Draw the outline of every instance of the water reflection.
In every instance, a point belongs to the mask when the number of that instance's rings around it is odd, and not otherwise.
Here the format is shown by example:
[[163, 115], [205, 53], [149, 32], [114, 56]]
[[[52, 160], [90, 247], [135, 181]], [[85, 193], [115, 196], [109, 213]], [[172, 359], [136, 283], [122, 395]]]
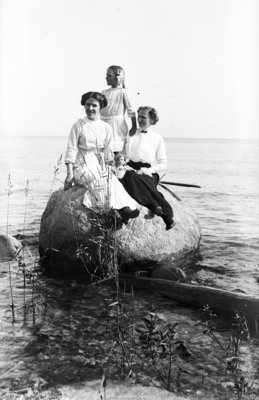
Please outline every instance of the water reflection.
[[[13, 299], [15, 314], [15, 322], [12, 318], [12, 314], [8, 309], [11, 299], [8, 287], [8, 266], [4, 265], [1, 274], [1, 283], [3, 290], [1, 294], [1, 345], [0, 350], [1, 358], [0, 371], [2, 379], [1, 387], [9, 387], [18, 390], [36, 382], [41, 385], [72, 384], [77, 382], [101, 378], [104, 371], [111, 377], [117, 377], [120, 361], [120, 352], [111, 328], [114, 321], [114, 309], [112, 305], [116, 300], [116, 289], [111, 286], [90, 286], [84, 282], [75, 280], [52, 279], [37, 272], [37, 288], [33, 287], [33, 282], [24, 284], [23, 273], [16, 274], [17, 266], [12, 264]], [[181, 365], [189, 371], [188, 379], [183, 378], [182, 386], [187, 390], [200, 388], [202, 376], [196, 372], [201, 371], [207, 387], [217, 391], [219, 379], [223, 379], [225, 372], [221, 367], [225, 362], [225, 355], [218, 348], [216, 344], [204, 334], [204, 328], [200, 322], [200, 312], [183, 307], [175, 302], [162, 297], [157, 294], [139, 290], [134, 293], [134, 301], [131, 292], [122, 291], [125, 311], [134, 313], [134, 323], [138, 325], [147, 312], [153, 310], [166, 323], [179, 323], [178, 337], [193, 354], [191, 362], [181, 359]], [[244, 343], [244, 349], [251, 364], [255, 365], [259, 360], [259, 349], [251, 342], [250, 344]], [[219, 333], [220, 340], [227, 342], [229, 331], [222, 321]], [[32, 258], [38, 253], [34, 248]], [[132, 353], [135, 358], [138, 352], [133, 350]], [[217, 370], [215, 374], [210, 373]]]

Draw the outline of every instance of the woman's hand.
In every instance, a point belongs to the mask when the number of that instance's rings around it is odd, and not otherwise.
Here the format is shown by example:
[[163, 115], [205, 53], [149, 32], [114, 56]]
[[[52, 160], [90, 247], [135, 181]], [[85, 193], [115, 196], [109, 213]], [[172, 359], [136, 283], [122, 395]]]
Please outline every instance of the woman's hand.
[[68, 173], [65, 180], [64, 185], [64, 189], [65, 191], [71, 188], [73, 184], [73, 174], [69, 173]]
[[143, 167], [139, 170], [138, 171], [139, 174], [144, 174], [152, 177], [152, 172], [150, 172], [150, 169], [145, 167]]

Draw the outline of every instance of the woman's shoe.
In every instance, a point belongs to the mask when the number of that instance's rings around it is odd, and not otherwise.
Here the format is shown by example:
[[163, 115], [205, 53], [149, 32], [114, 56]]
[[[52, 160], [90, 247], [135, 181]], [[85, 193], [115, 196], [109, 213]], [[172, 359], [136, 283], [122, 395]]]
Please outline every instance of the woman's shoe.
[[125, 207], [119, 210], [119, 211], [122, 218], [122, 222], [125, 224], [128, 224], [130, 218], [131, 219], [138, 217], [139, 213], [139, 209], [132, 210], [128, 207]]
[[175, 224], [175, 222], [172, 217], [166, 216], [162, 216], [162, 217], [164, 221], [166, 226], [166, 230], [169, 230], [173, 228]]

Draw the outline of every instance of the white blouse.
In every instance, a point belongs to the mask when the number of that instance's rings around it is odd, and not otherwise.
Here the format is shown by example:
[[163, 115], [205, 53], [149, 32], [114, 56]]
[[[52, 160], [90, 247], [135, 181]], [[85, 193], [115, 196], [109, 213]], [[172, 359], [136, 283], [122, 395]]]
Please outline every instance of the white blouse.
[[158, 173], [167, 169], [167, 161], [164, 141], [162, 137], [150, 128], [144, 134], [138, 127], [136, 134], [132, 136], [127, 135], [126, 146], [126, 155], [131, 161], [136, 162], [149, 163], [152, 167], [148, 170], [152, 173]]
[[65, 163], [69, 163], [76, 164], [79, 162], [80, 155], [87, 156], [87, 153], [96, 152], [100, 150], [104, 151], [104, 158], [109, 161], [112, 157], [111, 155], [112, 149], [112, 133], [110, 125], [99, 119], [91, 122], [86, 116], [85, 118], [80, 119], [72, 126], [68, 140], [67, 148], [65, 156]]

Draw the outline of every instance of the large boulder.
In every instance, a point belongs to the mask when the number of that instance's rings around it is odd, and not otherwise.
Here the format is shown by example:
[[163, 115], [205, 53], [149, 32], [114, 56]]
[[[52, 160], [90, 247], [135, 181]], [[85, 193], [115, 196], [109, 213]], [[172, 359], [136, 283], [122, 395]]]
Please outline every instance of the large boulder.
[[110, 213], [98, 214], [85, 207], [82, 203], [85, 192], [84, 188], [76, 186], [67, 191], [60, 190], [53, 193], [42, 216], [39, 238], [39, 247], [42, 263], [46, 267], [51, 271], [74, 272], [93, 271], [97, 265], [113, 263], [116, 258], [120, 267], [124, 269], [152, 271], [152, 275], [158, 278], [175, 278], [168, 276], [172, 270], [175, 274], [175, 268], [184, 266], [197, 257], [201, 233], [197, 218], [191, 210], [184, 206], [183, 202], [178, 200], [165, 190], [159, 188], [171, 205], [174, 211], [175, 226], [169, 231], [165, 231], [165, 225], [161, 217], [156, 216], [152, 219], [144, 218], [148, 211], [145, 207], [141, 207], [139, 216], [129, 221], [128, 225], [124, 225], [118, 220], [114, 221]]

